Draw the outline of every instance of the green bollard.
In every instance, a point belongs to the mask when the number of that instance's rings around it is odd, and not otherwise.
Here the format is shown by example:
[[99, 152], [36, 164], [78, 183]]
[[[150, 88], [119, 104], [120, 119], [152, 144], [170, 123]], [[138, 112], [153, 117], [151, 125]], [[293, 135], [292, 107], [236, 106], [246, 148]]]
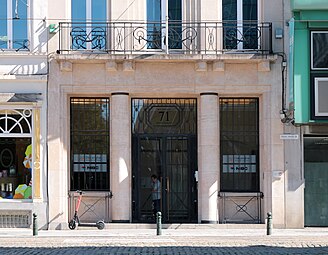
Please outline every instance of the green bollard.
[[267, 214], [267, 235], [271, 235], [272, 233], [272, 214], [273, 213], [269, 212]]
[[161, 212], [157, 212], [156, 215], [157, 231], [157, 235], [162, 235], [162, 226], [161, 221], [162, 215], [161, 217]]
[[37, 214], [35, 213], [33, 213], [33, 236], [37, 236], [38, 234], [38, 229], [37, 218]]

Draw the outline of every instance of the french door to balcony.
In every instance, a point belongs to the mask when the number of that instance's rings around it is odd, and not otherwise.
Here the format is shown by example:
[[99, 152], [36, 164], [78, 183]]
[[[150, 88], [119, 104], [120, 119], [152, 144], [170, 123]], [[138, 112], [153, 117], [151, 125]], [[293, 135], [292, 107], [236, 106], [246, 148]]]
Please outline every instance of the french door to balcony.
[[[182, 49], [182, 0], [147, 0], [147, 48], [156, 50], [175, 49]], [[167, 20], [168, 18], [168, 30], [167, 27]]]
[[72, 18], [72, 26], [70, 34], [71, 36], [71, 49], [76, 50], [99, 50], [106, 49], [107, 45], [107, 38], [108, 34], [106, 25], [105, 23], [107, 19], [107, 0], [71, 0]]
[[223, 43], [224, 41], [224, 49], [229, 50], [254, 50], [258, 49], [259, 41], [261, 34], [261, 30], [258, 25], [258, 0], [222, 0], [222, 15], [224, 34]]

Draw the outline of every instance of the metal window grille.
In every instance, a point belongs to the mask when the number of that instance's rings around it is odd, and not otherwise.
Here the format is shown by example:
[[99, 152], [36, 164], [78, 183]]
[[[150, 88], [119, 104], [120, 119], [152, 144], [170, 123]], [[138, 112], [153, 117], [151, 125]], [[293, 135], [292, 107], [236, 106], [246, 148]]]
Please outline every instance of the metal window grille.
[[71, 142], [71, 190], [78, 190], [98, 191], [109, 190], [109, 98], [71, 98], [70, 104], [71, 118], [70, 122], [71, 130], [70, 134]]
[[258, 117], [259, 113], [258, 106], [258, 98], [220, 98], [220, 161], [221, 191], [240, 192], [255, 192], [259, 191], [259, 122]]

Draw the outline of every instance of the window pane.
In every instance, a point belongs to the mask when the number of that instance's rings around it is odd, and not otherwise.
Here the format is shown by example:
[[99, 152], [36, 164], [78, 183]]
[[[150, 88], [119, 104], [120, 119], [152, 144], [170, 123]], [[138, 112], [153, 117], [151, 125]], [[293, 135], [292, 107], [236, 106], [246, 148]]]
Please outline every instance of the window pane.
[[236, 49], [237, 47], [237, 0], [223, 0], [222, 3], [222, 15], [223, 23], [224, 29], [223, 27], [224, 41], [224, 49]]
[[243, 34], [245, 39], [243, 43], [243, 48], [246, 49], [257, 49], [258, 47], [258, 32], [259, 34], [257, 23], [257, 0], [244, 0], [243, 3], [243, 22], [244, 20], [243, 29]]
[[169, 20], [177, 21], [181, 21], [182, 19], [182, 15], [181, 0], [169, 0], [168, 3], [168, 8], [169, 14], [168, 12]]
[[109, 100], [102, 98], [72, 98], [71, 101], [71, 180], [71, 190], [109, 190]]
[[237, 19], [237, 0], [223, 0], [222, 2], [223, 6], [222, 11], [223, 9], [223, 13], [222, 15], [223, 21], [236, 21]]
[[86, 0], [72, 0], [72, 21], [75, 22], [82, 22], [86, 21]]
[[7, 36], [7, 0], [0, 0], [0, 7], [1, 5], [0, 12], [0, 49], [4, 49], [8, 47], [7, 44], [8, 39]]
[[257, 19], [257, 0], [243, 0], [243, 20], [246, 21], [256, 21]]
[[92, 21], [99, 22], [106, 22], [106, 13], [107, 9], [106, 2], [108, 0], [92, 0]]
[[220, 101], [220, 136], [221, 168], [221, 191], [259, 191], [259, 175], [258, 171], [259, 167], [259, 154], [258, 150], [259, 146], [258, 139], [259, 135], [258, 130], [258, 99], [222, 98]]
[[169, 27], [169, 48], [172, 49], [181, 49], [182, 47], [182, 23], [181, 25], [182, 15], [181, 0], [169, 0], [168, 3], [168, 7]]
[[147, 0], [147, 22], [148, 20], [147, 27], [147, 48], [152, 49], [160, 49], [161, 47], [161, 23], [160, 25], [161, 19], [161, 0]]
[[312, 33], [312, 48], [313, 54], [312, 58], [313, 64], [313, 68], [328, 68], [328, 32], [324, 32], [318, 33], [320, 32], [316, 32]]
[[13, 48], [16, 49], [23, 49], [28, 47], [27, 40], [28, 39], [27, 34], [27, 5], [26, 1], [21, 0], [17, 0], [17, 10], [16, 7], [16, 0], [12, 0], [12, 7], [13, 5], [12, 14], [14, 19], [13, 20]]

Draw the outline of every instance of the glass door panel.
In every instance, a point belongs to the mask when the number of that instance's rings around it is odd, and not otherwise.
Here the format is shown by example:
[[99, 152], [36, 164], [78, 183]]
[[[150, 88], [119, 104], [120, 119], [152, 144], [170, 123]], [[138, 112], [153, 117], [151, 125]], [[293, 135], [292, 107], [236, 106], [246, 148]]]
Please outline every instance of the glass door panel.
[[190, 199], [190, 184], [189, 179], [188, 154], [188, 142], [187, 138], [168, 137], [166, 141], [166, 153], [167, 157], [166, 178], [166, 190], [167, 194], [166, 199], [166, 207], [167, 209], [165, 217], [168, 221], [175, 222], [184, 221], [188, 220], [189, 215]]

